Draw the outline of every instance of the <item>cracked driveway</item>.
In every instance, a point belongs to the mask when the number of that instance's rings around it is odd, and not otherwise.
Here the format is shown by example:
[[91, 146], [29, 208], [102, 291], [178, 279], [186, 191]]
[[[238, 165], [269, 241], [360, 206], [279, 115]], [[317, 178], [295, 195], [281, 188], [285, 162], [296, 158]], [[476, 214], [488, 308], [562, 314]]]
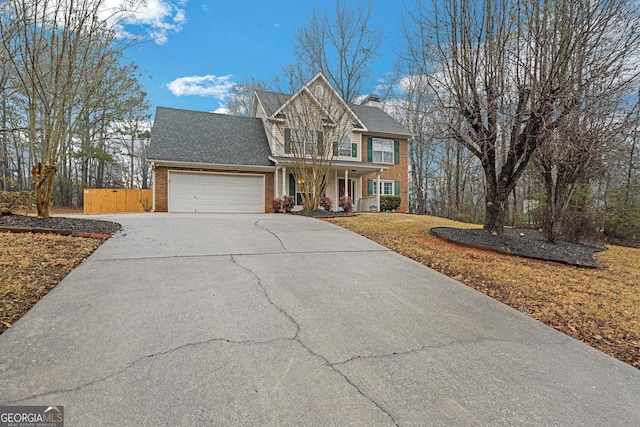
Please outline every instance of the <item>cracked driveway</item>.
[[138, 214], [104, 218], [122, 222], [123, 230], [99, 248], [10, 330], [0, 337], [0, 405], [65, 405], [66, 426], [224, 425], [256, 425], [293, 426], [480, 425], [637, 426], [640, 422], [640, 372], [550, 328], [463, 285], [350, 232], [313, 219], [281, 215]]

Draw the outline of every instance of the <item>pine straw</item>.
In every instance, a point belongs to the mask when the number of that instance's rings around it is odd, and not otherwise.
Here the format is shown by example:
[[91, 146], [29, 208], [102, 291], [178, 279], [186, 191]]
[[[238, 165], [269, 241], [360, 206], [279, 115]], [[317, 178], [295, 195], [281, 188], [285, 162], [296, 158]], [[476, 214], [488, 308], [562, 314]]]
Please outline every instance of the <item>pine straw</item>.
[[12, 326], [15, 322], [53, 288], [76, 266], [93, 252], [104, 240], [47, 234], [38, 234], [26, 233], [22, 234], [0, 233], [0, 334]]
[[517, 309], [554, 328], [635, 367], [640, 369], [640, 249], [608, 245], [608, 250], [596, 255], [600, 269], [586, 269], [549, 262], [533, 260], [464, 247], [445, 242], [427, 233], [430, 228], [438, 226], [474, 228], [479, 226], [434, 217], [379, 213], [381, 214], [361, 214], [356, 217], [327, 219], [327, 221], [351, 230], [438, 271]]

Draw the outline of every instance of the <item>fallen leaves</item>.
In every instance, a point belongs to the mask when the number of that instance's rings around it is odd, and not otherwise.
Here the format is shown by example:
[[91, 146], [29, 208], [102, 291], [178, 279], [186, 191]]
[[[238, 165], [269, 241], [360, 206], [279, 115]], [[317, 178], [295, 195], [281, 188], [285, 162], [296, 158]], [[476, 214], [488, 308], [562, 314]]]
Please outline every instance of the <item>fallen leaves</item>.
[[328, 221], [353, 231], [455, 279], [531, 316], [544, 323], [640, 369], [640, 250], [610, 245], [607, 251], [595, 255], [601, 269], [584, 269], [555, 263], [520, 258], [454, 245], [427, 234], [430, 228], [440, 226], [474, 228], [480, 226], [456, 222], [436, 217], [381, 213], [377, 214], [362, 214], [355, 217], [326, 219]]
[[64, 236], [49, 234], [38, 234], [26, 233], [22, 234], [6, 233], [0, 233], [0, 333], [11, 327], [15, 322], [45, 295], [77, 265], [94, 251], [104, 240]]

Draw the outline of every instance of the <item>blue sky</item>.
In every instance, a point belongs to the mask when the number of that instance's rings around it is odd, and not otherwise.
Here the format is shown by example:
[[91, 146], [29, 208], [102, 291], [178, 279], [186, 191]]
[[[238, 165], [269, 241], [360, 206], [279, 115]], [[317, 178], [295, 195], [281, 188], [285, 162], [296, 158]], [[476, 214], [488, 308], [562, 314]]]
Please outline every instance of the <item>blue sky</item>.
[[[224, 106], [227, 92], [232, 85], [252, 77], [269, 81], [281, 74], [282, 67], [295, 61], [293, 52], [294, 32], [307, 21], [314, 7], [333, 13], [333, 0], [316, 1], [298, 0], [148, 0], [146, 7], [138, 13], [136, 20], [126, 27], [131, 32], [146, 30], [155, 33], [156, 40], [135, 46], [124, 52], [125, 60], [133, 62], [151, 74], [151, 79], [142, 78], [154, 112], [156, 106], [162, 106], [214, 112]], [[372, 78], [364, 87], [367, 92], [374, 92], [377, 80], [393, 69], [401, 42], [400, 29], [403, 5], [400, 0], [374, 0], [371, 24], [383, 29], [384, 43], [381, 55], [372, 66]]]

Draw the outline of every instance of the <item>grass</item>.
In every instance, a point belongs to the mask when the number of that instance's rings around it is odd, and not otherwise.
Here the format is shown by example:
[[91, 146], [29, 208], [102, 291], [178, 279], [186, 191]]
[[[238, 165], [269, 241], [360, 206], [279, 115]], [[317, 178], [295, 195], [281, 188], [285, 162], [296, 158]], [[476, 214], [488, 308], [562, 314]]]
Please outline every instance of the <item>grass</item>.
[[326, 220], [353, 231], [476, 289], [499, 301], [529, 314], [536, 319], [631, 365], [640, 369], [640, 249], [609, 245], [608, 250], [595, 255], [601, 269], [588, 269], [503, 255], [448, 243], [428, 234], [429, 229], [436, 226], [474, 228], [479, 226], [434, 217], [399, 214], [362, 214], [355, 217], [332, 218]]
[[6, 330], [64, 278], [70, 271], [93, 252], [104, 240], [55, 235], [24, 233], [25, 234], [0, 233], [0, 334]]

